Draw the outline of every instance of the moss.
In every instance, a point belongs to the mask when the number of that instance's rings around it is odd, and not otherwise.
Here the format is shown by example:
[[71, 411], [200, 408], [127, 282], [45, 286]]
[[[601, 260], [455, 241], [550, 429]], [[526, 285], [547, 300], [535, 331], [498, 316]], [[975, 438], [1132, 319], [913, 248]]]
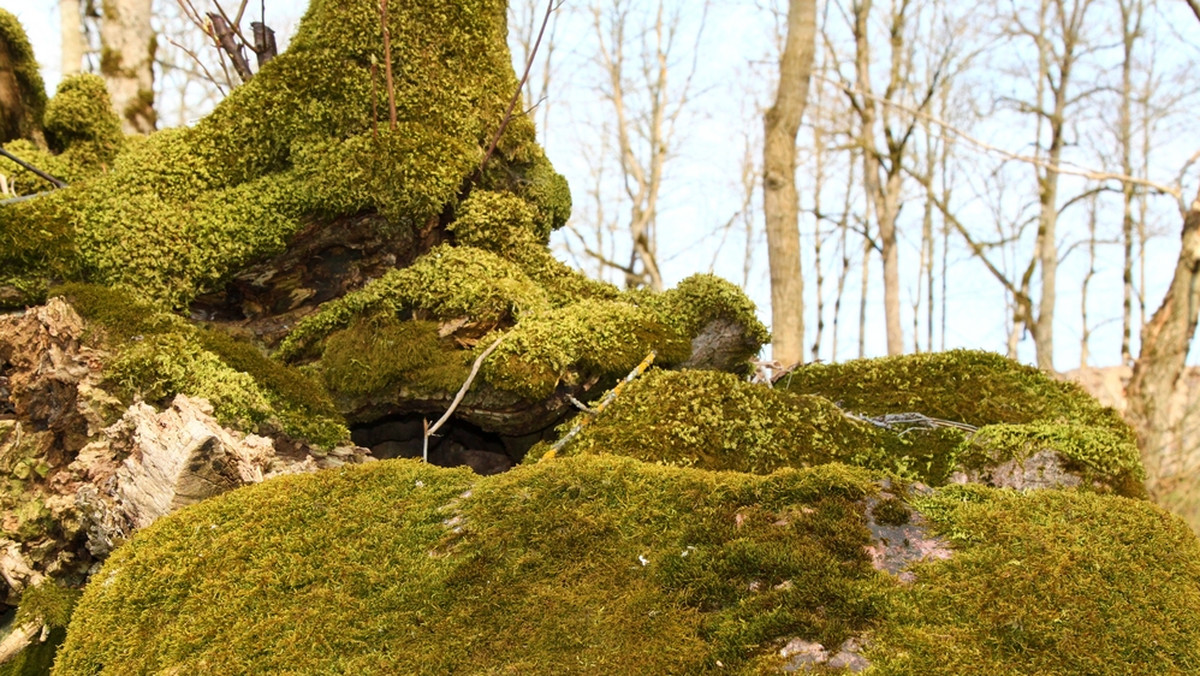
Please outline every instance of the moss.
[[683, 362], [690, 355], [690, 340], [660, 321], [656, 315], [636, 305], [614, 301], [587, 300], [527, 316], [507, 333], [503, 343], [481, 369], [484, 379], [497, 388], [516, 393], [529, 400], [539, 400], [548, 397], [560, 383], [577, 384], [593, 376], [612, 379], [625, 375], [653, 350], [658, 352], [657, 362], [664, 364]]
[[893, 610], [874, 635], [868, 654], [880, 674], [1081, 674], [1085, 673], [1172, 674], [1194, 673], [1200, 661], [1200, 545], [1184, 523], [1146, 502], [1073, 491], [1039, 491], [1023, 494], [974, 486], [943, 489], [930, 498], [918, 500], [917, 505], [954, 544], [955, 554], [950, 560], [917, 566], [917, 582], [898, 589]]
[[656, 311], [663, 320], [685, 335], [695, 335], [709, 323], [721, 319], [731, 320], [745, 328], [746, 359], [752, 357], [770, 338], [768, 330], [757, 318], [755, 304], [735, 285], [712, 274], [697, 274], [682, 280], [676, 287], [658, 295], [644, 295], [645, 303]]
[[1072, 491], [1010, 492], [969, 485], [908, 499], [955, 548], [951, 559], [915, 565], [916, 582], [904, 585], [869, 567], [864, 507], [877, 493], [869, 474], [838, 465], [756, 475], [656, 466], [610, 456], [565, 458], [486, 478], [401, 460], [280, 479], [221, 495], [160, 520], [112, 555], [84, 592], [54, 674], [187, 672], [635, 674], [664, 673], [777, 673], [782, 667], [777, 650], [792, 637], [836, 647], [851, 636], [870, 635], [865, 654], [878, 674], [1115, 673], [1191, 673], [1200, 658], [1200, 545], [1182, 522], [1143, 501]]
[[892, 497], [877, 501], [872, 510], [872, 515], [877, 523], [886, 526], [901, 526], [910, 522], [912, 516], [911, 511], [905, 502], [898, 498]]
[[15, 129], [6, 129], [0, 126], [0, 140], [7, 138], [30, 138], [41, 125], [46, 103], [45, 87], [35, 55], [26, 33], [19, 20], [9, 11], [0, 9], [0, 43], [7, 45], [12, 68], [21, 102], [25, 109], [23, 118], [19, 120]]
[[85, 171], [94, 171], [109, 166], [123, 147], [125, 140], [119, 119], [112, 109], [111, 101], [103, 78], [89, 73], [64, 78], [60, 83], [55, 96], [50, 101], [45, 112], [45, 127], [51, 150], [67, 155], [68, 160]]
[[859, 360], [836, 364], [811, 364], [799, 367], [776, 385], [791, 392], [824, 396], [850, 411], [871, 416], [897, 413], [916, 412], [932, 417], [980, 426], [1001, 423], [1059, 422], [1105, 427], [1124, 437], [1132, 433], [1113, 410], [1102, 406], [1075, 384], [1055, 380], [1035, 368], [1022, 365], [995, 354], [979, 351], [955, 350], [944, 352]]
[[86, 592], [54, 673], [151, 673], [170, 668], [226, 673], [247, 670], [300, 673], [700, 673], [718, 669], [718, 659], [735, 674], [781, 637], [798, 634], [833, 643], [867, 626], [878, 614], [887, 585], [870, 567], [862, 547], [868, 538], [857, 502], [874, 490], [866, 475], [835, 467], [758, 477], [655, 467], [615, 458], [577, 458], [482, 479], [409, 461], [387, 461], [364, 467], [283, 479], [221, 496], [159, 521], [115, 553]]
[[[516, 85], [505, 39], [505, 3], [493, 0], [415, 4], [389, 13], [399, 123], [395, 131], [370, 119], [385, 92], [381, 76], [372, 84], [370, 62], [382, 56], [376, 2], [314, 0], [287, 51], [269, 62], [251, 81], [237, 88], [207, 117], [190, 129], [159, 132], [120, 157], [110, 173], [69, 190], [78, 194], [65, 219], [78, 244], [80, 277], [103, 284], [124, 284], [143, 295], [181, 308], [199, 293], [217, 288], [233, 271], [279, 252], [293, 234], [313, 219], [377, 210], [387, 216], [388, 228], [425, 227], [451, 208], [470, 179]], [[531, 124], [520, 115], [489, 166], [519, 175], [540, 153], [534, 144]], [[40, 212], [9, 212], [23, 220], [17, 228], [31, 231], [49, 224]]]
[[63, 628], [67, 627], [81, 593], [79, 590], [69, 588], [50, 582], [46, 582], [29, 588], [23, 592], [14, 624], [19, 625], [33, 621], [41, 622], [52, 628]]
[[522, 313], [547, 306], [545, 295], [516, 265], [482, 249], [442, 245], [434, 249], [407, 268], [391, 271], [357, 291], [322, 306], [319, 312], [301, 321], [281, 343], [277, 354], [281, 359], [292, 360], [312, 355], [320, 342], [332, 332], [347, 327], [358, 317], [387, 314], [398, 316], [451, 320], [463, 318], [486, 325], [496, 325], [509, 322]]
[[115, 353], [106, 367], [105, 380], [127, 399], [136, 396], [164, 405], [178, 393], [208, 399], [220, 423], [247, 431], [257, 431], [263, 423], [320, 446], [330, 447], [346, 441], [349, 432], [322, 385], [294, 368], [273, 361], [254, 344], [215, 327], [200, 328], [154, 304], [140, 300], [128, 291], [75, 283], [57, 289], [100, 334], [93, 337]]
[[405, 387], [441, 393], [458, 388], [468, 375], [468, 366], [464, 359], [469, 353], [444, 344], [439, 337], [437, 323], [426, 321], [398, 321], [394, 316], [385, 315], [358, 320], [348, 328], [334, 333], [326, 342], [320, 368], [331, 391], [337, 395], [353, 397], [367, 396]]
[[1122, 434], [1108, 428], [1083, 425], [1038, 422], [1026, 424], [1005, 424], [985, 426], [965, 440], [958, 456], [963, 467], [974, 468], [1002, 463], [1011, 459], [1023, 460], [1045, 449], [1060, 453], [1088, 484], [1098, 484], [1115, 489], [1118, 493], [1140, 497], [1144, 496], [1143, 483], [1145, 476], [1137, 446]]

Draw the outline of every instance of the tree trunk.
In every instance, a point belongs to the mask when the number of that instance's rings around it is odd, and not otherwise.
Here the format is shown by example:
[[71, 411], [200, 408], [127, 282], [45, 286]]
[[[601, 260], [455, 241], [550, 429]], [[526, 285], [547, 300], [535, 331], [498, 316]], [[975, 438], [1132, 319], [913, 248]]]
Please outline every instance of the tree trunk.
[[60, 10], [62, 73], [65, 77], [80, 74], [84, 51], [82, 18], [79, 0], [60, 0], [59, 6]]
[[1181, 250], [1171, 284], [1161, 304], [1141, 333], [1141, 350], [1133, 368], [1132, 378], [1127, 388], [1129, 418], [1138, 434], [1143, 456], [1147, 457], [1161, 452], [1168, 426], [1168, 402], [1182, 372], [1200, 314], [1200, 193], [1185, 215], [1181, 238]]
[[799, 204], [795, 183], [796, 139], [806, 102], [815, 48], [816, 16], [816, 0], [789, 0], [786, 44], [780, 59], [779, 81], [774, 104], [764, 115], [764, 211], [770, 272], [772, 312], [772, 358], [786, 366], [802, 362], [804, 341], [803, 302], [799, 234]]
[[152, 68], [155, 48], [155, 37], [151, 24], [152, 0], [104, 0], [100, 32], [102, 45], [101, 71], [106, 81], [114, 108], [122, 121], [125, 133], [149, 133], [156, 128], [156, 113], [154, 109], [153, 74]]

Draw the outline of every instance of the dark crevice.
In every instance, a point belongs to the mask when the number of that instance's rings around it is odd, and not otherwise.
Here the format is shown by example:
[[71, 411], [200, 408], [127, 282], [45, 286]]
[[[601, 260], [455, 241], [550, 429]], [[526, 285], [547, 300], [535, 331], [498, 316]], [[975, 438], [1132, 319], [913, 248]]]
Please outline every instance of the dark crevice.
[[[520, 462], [531, 447], [552, 432], [552, 428], [522, 436], [507, 436], [485, 431], [479, 427], [463, 420], [452, 418], [429, 440], [429, 463], [444, 467], [468, 466], [478, 474], [489, 475], [506, 471]], [[372, 456], [380, 460], [398, 458], [421, 458], [423, 454], [424, 426], [426, 418], [419, 414], [404, 414], [390, 416], [356, 426], [350, 430], [354, 444], [370, 449]]]

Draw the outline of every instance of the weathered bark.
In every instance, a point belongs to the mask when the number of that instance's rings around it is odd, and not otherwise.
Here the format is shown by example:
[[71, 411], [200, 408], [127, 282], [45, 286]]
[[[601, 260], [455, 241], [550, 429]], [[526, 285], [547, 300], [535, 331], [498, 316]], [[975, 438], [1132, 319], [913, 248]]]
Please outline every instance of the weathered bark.
[[154, 104], [153, 64], [155, 47], [155, 36], [151, 25], [152, 0], [104, 0], [100, 32], [102, 46], [101, 59], [101, 71], [106, 81], [113, 106], [121, 120], [125, 133], [149, 133], [155, 129], [157, 120]]
[[408, 227], [390, 225], [379, 215], [361, 215], [336, 219], [314, 221], [291, 238], [285, 251], [270, 259], [249, 267], [236, 274], [222, 290], [201, 296], [191, 306], [192, 317], [235, 324], [252, 332], [268, 345], [276, 345], [299, 319], [311, 313], [323, 302], [340, 297], [394, 268], [406, 266], [445, 238], [444, 230], [434, 221], [418, 234]]
[[1181, 237], [1181, 249], [1171, 284], [1157, 310], [1141, 332], [1141, 347], [1127, 391], [1130, 419], [1139, 436], [1143, 458], [1162, 452], [1165, 437], [1169, 430], [1168, 403], [1185, 366], [1185, 362], [1200, 316], [1200, 193], [1185, 214]]
[[81, 8], [79, 0], [59, 0], [61, 39], [62, 75], [67, 77], [81, 73], [84, 51], [84, 43]]
[[805, 109], [815, 48], [816, 16], [816, 0], [791, 0], [789, 4], [786, 43], [780, 59], [778, 87], [773, 105], [764, 115], [764, 177], [763, 184], [764, 210], [770, 272], [772, 320], [772, 353], [775, 360], [786, 366], [802, 362], [804, 342], [803, 301], [798, 218], [799, 203], [795, 182], [796, 156], [796, 138]]

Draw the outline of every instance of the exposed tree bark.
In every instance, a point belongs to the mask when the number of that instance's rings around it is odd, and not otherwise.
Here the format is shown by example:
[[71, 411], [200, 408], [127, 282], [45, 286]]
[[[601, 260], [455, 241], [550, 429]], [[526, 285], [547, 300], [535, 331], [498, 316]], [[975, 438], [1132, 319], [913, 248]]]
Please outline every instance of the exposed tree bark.
[[81, 70], [84, 52], [84, 41], [81, 8], [79, 0], [60, 0], [59, 5], [60, 13], [62, 73], [64, 77], [79, 74]]
[[149, 133], [155, 129], [157, 120], [154, 104], [154, 78], [152, 69], [155, 53], [155, 36], [151, 25], [152, 0], [104, 0], [100, 32], [102, 45], [101, 72], [106, 80], [112, 102], [126, 133]]
[[772, 353], [775, 360], [786, 366], [802, 362], [804, 349], [803, 294], [799, 234], [799, 202], [795, 182], [796, 154], [796, 138], [806, 103], [815, 49], [816, 17], [816, 0], [789, 0], [786, 43], [779, 63], [779, 81], [773, 105], [764, 115], [764, 178], [763, 182], [764, 210], [770, 273], [772, 313]]
[[1158, 308], [1141, 332], [1141, 348], [1127, 391], [1129, 405], [1128, 416], [1138, 434], [1143, 457], [1152, 456], [1161, 452], [1170, 425], [1168, 403], [1183, 370], [1200, 314], [1200, 193], [1185, 214], [1181, 237], [1181, 249], [1171, 284]]

